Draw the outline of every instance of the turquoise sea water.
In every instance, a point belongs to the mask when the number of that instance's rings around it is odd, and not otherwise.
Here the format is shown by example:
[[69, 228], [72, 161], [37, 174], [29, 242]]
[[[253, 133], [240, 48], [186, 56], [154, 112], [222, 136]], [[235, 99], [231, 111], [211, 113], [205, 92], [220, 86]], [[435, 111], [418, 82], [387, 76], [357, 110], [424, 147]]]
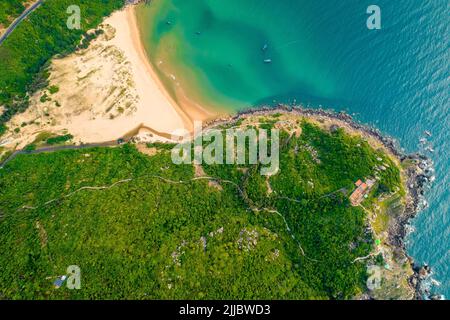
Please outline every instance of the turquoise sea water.
[[[379, 0], [375, 1], [355, 0], [188, 0], [154, 0], [140, 15], [143, 32], [154, 62], [163, 74], [169, 71], [162, 66], [173, 65], [171, 72], [182, 82], [203, 97], [205, 103], [216, 103], [238, 110], [257, 105], [276, 102], [295, 102], [314, 107], [320, 106], [336, 110], [345, 110], [362, 122], [374, 125], [383, 132], [396, 138], [409, 153], [420, 150], [418, 141], [428, 129], [433, 135], [430, 139], [435, 151], [431, 156], [435, 162], [436, 180], [428, 196], [430, 207], [422, 212], [413, 222], [416, 231], [408, 237], [408, 252], [416, 261], [429, 263], [435, 271], [434, 278], [443, 284], [434, 290], [450, 298], [450, 218], [449, 214], [450, 196], [449, 157], [450, 101], [450, 2], [446, 0], [423, 1], [419, 0]], [[375, 3], [381, 8], [382, 30], [368, 30], [366, 26], [366, 8]], [[181, 70], [190, 74], [190, 80], [183, 79]]]

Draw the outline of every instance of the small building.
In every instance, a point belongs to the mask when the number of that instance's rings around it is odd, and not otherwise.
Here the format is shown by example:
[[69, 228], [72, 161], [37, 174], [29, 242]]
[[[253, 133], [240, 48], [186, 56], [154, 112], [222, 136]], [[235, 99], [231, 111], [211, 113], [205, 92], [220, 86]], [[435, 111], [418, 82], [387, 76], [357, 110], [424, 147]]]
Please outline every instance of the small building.
[[353, 207], [354, 206], [358, 206], [364, 199], [368, 197], [368, 194], [375, 183], [375, 180], [369, 179], [365, 182], [361, 180], [356, 181], [355, 184], [356, 188], [350, 196], [349, 199]]

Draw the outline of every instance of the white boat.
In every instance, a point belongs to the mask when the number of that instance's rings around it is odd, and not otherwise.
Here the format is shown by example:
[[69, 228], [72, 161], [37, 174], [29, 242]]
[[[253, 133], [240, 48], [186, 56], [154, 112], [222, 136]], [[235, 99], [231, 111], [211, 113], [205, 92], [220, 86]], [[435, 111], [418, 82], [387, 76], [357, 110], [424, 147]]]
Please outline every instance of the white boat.
[[428, 136], [431, 137], [432, 135], [430, 131], [426, 130], [424, 133]]
[[270, 59], [265, 59], [264, 62], [265, 63], [267, 64], [272, 63], [272, 60]]

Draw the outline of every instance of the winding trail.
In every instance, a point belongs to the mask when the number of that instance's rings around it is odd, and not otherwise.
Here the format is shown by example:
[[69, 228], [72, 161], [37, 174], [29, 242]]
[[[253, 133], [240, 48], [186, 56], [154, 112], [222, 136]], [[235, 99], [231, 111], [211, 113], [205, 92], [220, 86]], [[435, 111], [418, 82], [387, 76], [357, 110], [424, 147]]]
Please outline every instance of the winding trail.
[[300, 243], [296, 238], [294, 234], [293, 235], [291, 229], [289, 226], [286, 219], [285, 218], [279, 211], [271, 209], [266, 208], [263, 208], [259, 209], [253, 209], [253, 210], [258, 212], [261, 211], [265, 211], [270, 213], [274, 213], [280, 216], [283, 220], [285, 224], [287, 232], [288, 232], [291, 237], [297, 244], [300, 250], [302, 255], [307, 258], [313, 261], [318, 262], [317, 260], [313, 259], [307, 257]]
[[[78, 193], [85, 190], [93, 191], [97, 191], [110, 189], [118, 185], [123, 184], [142, 178], [155, 178], [170, 184], [186, 184], [195, 181], [205, 180], [212, 181], [210, 180], [216, 181], [220, 183], [225, 183], [230, 184], [237, 188], [242, 197], [245, 194], [239, 185], [232, 181], [214, 177], [207, 176], [197, 177], [187, 180], [173, 180], [157, 175], [145, 175], [134, 178], [129, 178], [118, 181], [110, 185], [104, 186], [84, 186], [58, 198], [51, 199], [40, 205], [34, 207], [32, 206], [23, 206], [15, 211], [31, 210], [35, 210], [40, 208], [62, 200], [69, 198]], [[313, 259], [306, 256], [305, 252], [300, 243], [292, 233], [291, 229], [288, 224], [284, 216], [278, 211], [273, 209], [265, 208], [258, 208], [250, 206], [249, 205], [248, 209], [254, 212], [258, 212], [265, 211], [270, 213], [274, 213], [280, 216], [283, 220], [285, 224], [287, 231], [292, 238], [297, 244], [303, 256], [311, 261], [318, 262], [318, 260]]]
[[377, 250], [376, 252], [373, 252], [368, 255], [363, 257], [359, 257], [353, 260], [352, 263], [353, 264], [359, 261], [361, 261], [365, 260], [374, 256], [376, 256], [381, 253], [381, 250]]
[[[299, 241], [292, 232], [292, 231], [285, 217], [278, 211], [274, 209], [264, 207], [262, 208], [258, 208], [248, 203], [245, 191], [236, 183], [232, 181], [210, 176], [203, 176], [197, 177], [187, 180], [173, 180], [157, 175], [145, 175], [121, 180], [106, 186], [85, 186], [78, 189], [58, 198], [52, 199], [36, 207], [28, 206], [24, 206], [16, 210], [35, 210], [39, 208], [68, 198], [84, 190], [97, 191], [110, 189], [118, 185], [130, 182], [142, 178], [155, 178], [170, 184], [186, 184], [195, 181], [206, 180], [229, 184], [233, 185], [238, 191], [244, 201], [247, 205], [247, 209], [253, 212], [259, 212], [264, 211], [276, 214], [282, 218], [288, 233], [298, 246], [302, 256], [311, 261], [320, 262], [317, 260], [307, 256]], [[79, 145], [67, 145], [43, 148], [36, 150], [29, 151], [23, 150], [19, 150], [10, 155], [4, 162], [0, 164], [0, 169], [2, 169], [6, 164], [14, 159], [18, 154], [37, 154], [47, 152], [54, 152], [62, 150], [69, 150], [91, 148], [97, 147], [116, 146], [121, 143], [117, 141], [108, 141], [108, 142]], [[346, 188], [342, 188], [312, 200], [318, 200], [332, 195], [338, 192], [342, 192]], [[300, 203], [302, 202], [300, 200], [287, 197], [278, 197], [278, 199], [282, 199], [293, 202]], [[356, 258], [352, 263], [354, 263], [359, 260], [364, 260], [371, 256], [371, 254], [367, 257]]]
[[[312, 201], [316, 201], [325, 198], [330, 197], [330, 196], [339, 192], [343, 192], [347, 189], [343, 188], [341, 188], [337, 190], [321, 196], [317, 198], [308, 199], [306, 200]], [[291, 198], [284, 196], [280, 196], [276, 199], [291, 201], [292, 202], [298, 203], [301, 203], [301, 200]]]
[[26, 210], [35, 210], [61, 200], [69, 198], [78, 193], [84, 190], [97, 191], [110, 189], [118, 185], [126, 183], [142, 178], [155, 178], [171, 184], [185, 184], [189, 183], [193, 181], [206, 180], [212, 180], [230, 184], [234, 185], [242, 194], [243, 190], [235, 183], [233, 181], [225, 180], [218, 178], [206, 176], [200, 177], [195, 177], [191, 179], [187, 180], [178, 180], [180, 181], [173, 180], [157, 175], [144, 175], [137, 177], [120, 180], [110, 185], [104, 186], [84, 186], [58, 198], [51, 199], [40, 205], [34, 207], [30, 206], [23, 206], [15, 211]]

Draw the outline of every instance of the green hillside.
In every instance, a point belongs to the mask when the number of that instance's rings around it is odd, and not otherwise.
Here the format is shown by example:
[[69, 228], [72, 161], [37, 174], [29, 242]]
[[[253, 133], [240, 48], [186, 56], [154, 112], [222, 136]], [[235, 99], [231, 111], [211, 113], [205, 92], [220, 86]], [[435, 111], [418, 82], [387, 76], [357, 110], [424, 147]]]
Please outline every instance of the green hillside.
[[[362, 139], [349, 136], [341, 130], [332, 133], [323, 130], [308, 122], [298, 122], [303, 132], [298, 136], [281, 132], [281, 172], [267, 180], [260, 175], [259, 166], [215, 165], [202, 167], [204, 174], [190, 165], [173, 165], [169, 148], [156, 145], [158, 153], [151, 156], [141, 153], [132, 145], [110, 148], [98, 148], [19, 156], [0, 170], [0, 266], [0, 298], [13, 299], [47, 298], [52, 299], [239, 299], [349, 299], [365, 290], [366, 264], [353, 261], [358, 257], [365, 256], [373, 250], [373, 239], [366, 231], [365, 210], [350, 205], [348, 198], [356, 180], [371, 176], [379, 157], [390, 164], [389, 169], [382, 173], [370, 197], [366, 201], [370, 204], [373, 195], [400, 187], [400, 171], [383, 153], [374, 150]], [[54, 289], [52, 283], [57, 276], [63, 275], [68, 265], [78, 265], [82, 271], [81, 290]], [[204, 175], [214, 177], [214, 181], [199, 177]]]

